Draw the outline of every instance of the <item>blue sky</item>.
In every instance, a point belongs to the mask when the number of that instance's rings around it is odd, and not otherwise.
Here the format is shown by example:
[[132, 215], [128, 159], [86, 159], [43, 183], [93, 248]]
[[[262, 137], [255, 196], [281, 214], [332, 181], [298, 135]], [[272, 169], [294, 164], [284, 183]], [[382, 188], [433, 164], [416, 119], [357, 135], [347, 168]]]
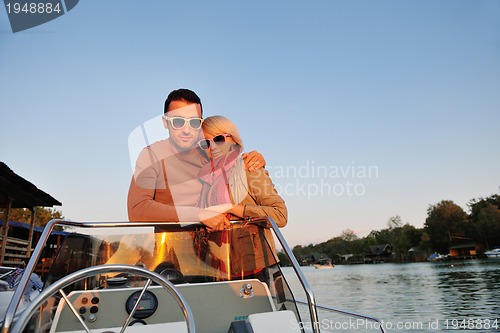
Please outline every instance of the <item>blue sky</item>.
[[289, 224], [283, 231], [291, 244], [308, 244], [327, 240], [350, 228], [361, 236], [386, 227], [387, 219], [398, 214], [406, 222], [422, 228], [428, 206], [445, 199], [454, 201], [466, 210], [468, 200], [498, 193], [500, 184], [500, 1], [275, 1], [236, 2], [232, 1], [163, 1], [85, 0], [60, 18], [22, 32], [12, 33], [4, 7], [0, 8], [0, 160], [63, 203], [61, 210], [66, 217], [75, 220], [126, 220], [126, 196], [132, 171], [129, 158], [128, 136], [136, 127], [161, 114], [164, 100], [169, 91], [183, 87], [195, 90], [203, 100], [205, 115], [223, 114], [238, 124], [247, 150], [259, 150], [266, 158], [268, 167], [289, 208]]

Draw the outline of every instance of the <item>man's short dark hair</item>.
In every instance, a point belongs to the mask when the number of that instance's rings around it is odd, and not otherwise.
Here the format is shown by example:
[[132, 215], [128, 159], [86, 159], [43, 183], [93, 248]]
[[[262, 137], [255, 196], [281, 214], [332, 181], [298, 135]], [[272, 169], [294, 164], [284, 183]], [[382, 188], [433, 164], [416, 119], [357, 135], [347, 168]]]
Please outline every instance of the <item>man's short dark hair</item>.
[[181, 88], [170, 92], [166, 100], [165, 99], [164, 110], [164, 114], [166, 114], [168, 110], [169, 106], [172, 101], [177, 101], [182, 100], [186, 101], [190, 103], [194, 103], [199, 104], [201, 108], [201, 112], [203, 113], [203, 110], [201, 100], [197, 94], [193, 91], [188, 89], [185, 89]]

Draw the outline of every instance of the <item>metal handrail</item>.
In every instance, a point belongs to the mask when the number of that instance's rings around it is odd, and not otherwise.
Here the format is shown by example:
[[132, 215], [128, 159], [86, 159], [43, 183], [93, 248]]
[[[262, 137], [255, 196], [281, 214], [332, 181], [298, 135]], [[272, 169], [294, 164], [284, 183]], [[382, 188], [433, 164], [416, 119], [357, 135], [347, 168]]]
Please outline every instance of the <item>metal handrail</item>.
[[284, 251], [291, 263], [294, 270], [297, 275], [308, 300], [308, 303], [311, 320], [313, 324], [313, 333], [319, 333], [319, 320], [316, 306], [317, 307], [314, 295], [312, 289], [306, 279], [292, 251], [286, 242], [278, 227], [272, 218], [266, 216], [265, 220], [271, 225], [274, 232]]
[[[319, 305], [315, 306], [319, 309], [337, 313], [345, 315], [352, 317], [359, 318], [372, 321], [377, 323], [382, 333], [386, 333], [383, 327], [383, 323], [380, 319], [373, 317], [356, 313], [338, 309], [330, 307]], [[306, 305], [308, 305], [308, 303], [304, 301], [296, 300], [292, 300], [295, 302], [299, 304]], [[293, 301], [291, 300], [287, 299], [289, 301]]]
[[309, 306], [309, 308], [312, 324], [313, 332], [318, 333], [320, 332], [319, 318], [317, 309], [325, 310], [357, 318], [360, 318], [372, 321], [378, 323], [382, 333], [386, 333], [383, 327], [383, 322], [377, 318], [369, 316], [346, 311], [316, 304], [315, 298], [311, 288], [300, 267], [292, 251], [289, 247], [279, 229], [272, 218], [268, 217], [262, 219], [253, 219], [249, 221], [255, 223], [266, 221], [269, 225], [270, 224], [282, 247], [284, 252], [290, 261], [294, 270], [297, 275], [306, 295], [308, 302], [286, 299], [290, 301]]
[[[8, 333], [12, 325], [16, 312], [27, 286], [32, 273], [34, 273], [36, 266], [36, 264], [39, 260], [43, 249], [52, 231], [56, 225], [77, 227], [84, 228], [90, 228], [99, 227], [103, 228], [122, 227], [168, 227], [168, 225], [174, 223], [156, 222], [79, 222], [57, 219], [53, 219], [47, 223], [39, 239], [37, 244], [14, 293], [11, 301], [5, 313], [4, 319], [0, 333]], [[200, 222], [188, 222], [179, 225], [187, 227], [200, 225]], [[178, 227], [179, 223], [175, 223], [175, 226]]]
[[[0, 333], [8, 333], [13, 322], [16, 311], [19, 305], [31, 275], [35, 270], [36, 264], [39, 260], [43, 249], [52, 231], [56, 225], [84, 228], [144, 227], [179, 228], [179, 226], [184, 229], [196, 228], [203, 225], [201, 222], [172, 222], [168, 223], [164, 222], [78, 222], [55, 219], [48, 222], [41, 235], [23, 274], [5, 314], [4, 321]], [[269, 217], [248, 219], [240, 221], [232, 221], [233, 224], [242, 224], [251, 223], [260, 224], [265, 222], [273, 231], [276, 237], [280, 243], [284, 253], [288, 258], [305, 292], [308, 301], [308, 305], [314, 333], [320, 333], [319, 328], [319, 322], [317, 308], [328, 309], [332, 311], [367, 319], [373, 320], [380, 323], [379, 319], [375, 318], [317, 305], [315, 299], [313, 292], [302, 271], [293, 253], [273, 219]]]

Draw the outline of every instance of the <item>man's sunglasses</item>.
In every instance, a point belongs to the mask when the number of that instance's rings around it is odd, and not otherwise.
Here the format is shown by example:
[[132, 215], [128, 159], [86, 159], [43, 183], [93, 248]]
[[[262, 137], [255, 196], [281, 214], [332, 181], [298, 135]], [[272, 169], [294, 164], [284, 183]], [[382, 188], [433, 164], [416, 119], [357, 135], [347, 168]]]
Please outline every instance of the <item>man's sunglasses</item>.
[[190, 128], [194, 130], [198, 130], [202, 127], [203, 119], [201, 118], [186, 118], [188, 119], [181, 117], [171, 117], [165, 116], [163, 117], [167, 120], [165, 121], [170, 121], [171, 124], [174, 129], [181, 129], [185, 127], [187, 122], [188, 123], [189, 123]]
[[232, 135], [228, 134], [222, 134], [215, 136], [211, 139], [209, 139], [199, 140], [197, 143], [199, 147], [203, 149], [207, 149], [210, 148], [211, 142], [212, 142], [217, 145], [220, 145], [225, 143], [226, 141], [226, 137], [230, 137]]

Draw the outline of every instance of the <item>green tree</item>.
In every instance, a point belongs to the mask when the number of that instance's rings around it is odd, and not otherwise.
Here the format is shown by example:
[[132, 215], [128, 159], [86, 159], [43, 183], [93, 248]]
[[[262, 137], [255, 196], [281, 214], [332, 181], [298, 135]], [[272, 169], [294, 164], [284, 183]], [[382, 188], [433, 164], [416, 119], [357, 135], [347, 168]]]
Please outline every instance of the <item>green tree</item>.
[[461, 207], [457, 205], [452, 201], [448, 200], [444, 200], [434, 205], [430, 205], [427, 211], [428, 215], [425, 222], [424, 227], [425, 230], [429, 236], [431, 246], [433, 250], [442, 253], [448, 253], [450, 247], [453, 245], [451, 239], [454, 234], [464, 234], [467, 228], [467, 215]]
[[344, 229], [346, 230], [343, 230], [340, 236], [341, 239], [347, 242], [353, 241], [358, 239], [358, 237], [353, 230], [349, 229]]
[[387, 223], [389, 230], [393, 230], [399, 228], [400, 228], [404, 225], [400, 216], [396, 215], [396, 216], [390, 218]]
[[339, 261], [341, 256], [347, 254], [351, 254], [362, 257], [366, 252], [366, 248], [365, 244], [364, 239], [360, 239], [351, 229], [346, 229], [342, 231], [341, 235], [333, 238], [325, 242], [318, 244], [317, 251], [320, 252], [325, 253], [332, 259], [336, 262]]
[[496, 246], [500, 246], [500, 195], [496, 194], [486, 198], [474, 199], [469, 202], [468, 205], [470, 209], [468, 232], [475, 241], [486, 245], [487, 248], [492, 248]]
[[[50, 220], [55, 219], [62, 219], [63, 217], [62, 212], [52, 208], [40, 207], [36, 207], [35, 212], [35, 225], [44, 227]], [[31, 212], [29, 209], [21, 208], [15, 208], [11, 209], [9, 219], [11, 221], [15, 221], [19, 222], [30, 223], [31, 219]]]
[[371, 240], [370, 245], [374, 245], [391, 243], [392, 239], [391, 238], [391, 233], [389, 229], [384, 229], [380, 230], [372, 230], [368, 236]]
[[312, 259], [314, 250], [314, 245], [311, 244], [306, 247], [304, 247], [301, 245], [296, 245], [292, 250], [299, 264], [305, 264], [309, 263]]
[[401, 261], [408, 261], [408, 252], [411, 248], [420, 246], [423, 231], [412, 226], [407, 223], [403, 223], [401, 216], [393, 216], [387, 222], [388, 228], [376, 231], [372, 231], [367, 238], [367, 247], [379, 244], [389, 244], [393, 245], [396, 256], [396, 260]]
[[286, 255], [283, 250], [280, 250], [277, 254], [279, 261], [280, 261], [280, 265], [284, 266], [288, 266], [291, 265], [290, 261]]

